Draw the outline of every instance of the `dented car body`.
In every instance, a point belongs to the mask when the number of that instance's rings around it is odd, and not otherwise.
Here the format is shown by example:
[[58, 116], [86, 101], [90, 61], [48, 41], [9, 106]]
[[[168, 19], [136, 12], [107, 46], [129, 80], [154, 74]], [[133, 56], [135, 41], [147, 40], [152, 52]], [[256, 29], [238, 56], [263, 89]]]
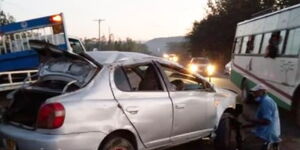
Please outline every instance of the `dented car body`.
[[31, 45], [40, 55], [41, 63], [38, 80], [34, 83], [26, 85], [10, 94], [11, 102], [4, 115], [4, 120], [0, 127], [0, 134], [4, 139], [6, 146], [17, 148], [21, 150], [37, 150], [41, 149], [50, 150], [114, 150], [115, 148], [111, 141], [117, 137], [121, 137], [130, 144], [116, 146], [130, 150], [153, 149], [172, 146], [213, 135], [224, 112], [229, 109], [234, 109], [236, 94], [227, 90], [215, 88], [201, 76], [187, 72], [184, 68], [177, 64], [160, 58], [137, 53], [109, 51], [95, 52], [89, 52], [83, 55], [71, 54], [67, 52], [61, 52], [51, 45], [42, 42], [32, 41]]

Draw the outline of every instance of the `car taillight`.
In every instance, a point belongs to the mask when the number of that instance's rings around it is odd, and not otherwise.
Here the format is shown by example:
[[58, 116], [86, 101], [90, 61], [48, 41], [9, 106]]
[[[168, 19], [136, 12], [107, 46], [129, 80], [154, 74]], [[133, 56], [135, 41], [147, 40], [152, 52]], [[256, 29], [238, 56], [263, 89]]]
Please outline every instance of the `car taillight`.
[[42, 106], [39, 111], [37, 121], [37, 127], [40, 128], [49, 129], [53, 129], [61, 127], [63, 125], [65, 117], [65, 111], [64, 106], [60, 103], [50, 103]]

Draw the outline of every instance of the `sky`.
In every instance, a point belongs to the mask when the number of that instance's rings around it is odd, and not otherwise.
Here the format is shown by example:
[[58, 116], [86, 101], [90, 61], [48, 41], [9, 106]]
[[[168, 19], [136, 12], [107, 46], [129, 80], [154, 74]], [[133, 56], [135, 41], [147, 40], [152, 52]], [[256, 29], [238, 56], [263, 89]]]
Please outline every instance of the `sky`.
[[50, 15], [60, 13], [64, 14], [67, 31], [69, 35], [71, 35], [83, 38], [89, 38], [98, 37], [98, 24], [94, 19], [102, 19], [106, 20], [101, 23], [101, 34], [106, 36], [110, 33], [112, 33], [116, 39], [124, 39], [128, 37], [140, 41], [144, 41], [159, 37], [179, 36], [186, 35], [192, 28], [193, 22], [201, 20], [205, 16], [207, 0], [0, 0], [1, 4], [1, 9], [15, 17], [17, 21], [21, 21]]

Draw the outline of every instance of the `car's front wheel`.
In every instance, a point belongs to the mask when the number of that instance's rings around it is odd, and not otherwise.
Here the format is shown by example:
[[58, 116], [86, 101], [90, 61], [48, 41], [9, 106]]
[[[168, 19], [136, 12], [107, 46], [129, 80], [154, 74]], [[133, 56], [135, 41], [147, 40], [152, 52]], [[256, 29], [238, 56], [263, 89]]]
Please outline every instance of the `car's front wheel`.
[[219, 125], [216, 131], [216, 136], [214, 140], [214, 145], [216, 150], [234, 150], [238, 147], [236, 131], [233, 118], [232, 119], [231, 114], [226, 114], [228, 113], [224, 114], [219, 123]]
[[117, 136], [113, 136], [106, 139], [106, 140], [104, 144], [100, 149], [101, 150], [136, 150], [131, 142], [125, 138]]

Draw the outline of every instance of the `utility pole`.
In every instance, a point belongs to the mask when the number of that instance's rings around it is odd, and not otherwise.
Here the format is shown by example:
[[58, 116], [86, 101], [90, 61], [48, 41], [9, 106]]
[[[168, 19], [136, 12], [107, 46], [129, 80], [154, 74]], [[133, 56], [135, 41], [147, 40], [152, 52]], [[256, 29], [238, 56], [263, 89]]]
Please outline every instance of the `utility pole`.
[[101, 22], [106, 21], [103, 19], [98, 19], [93, 21], [97, 21], [98, 22], [99, 30], [98, 28], [99, 33], [98, 37], [99, 43], [99, 50], [101, 50]]

